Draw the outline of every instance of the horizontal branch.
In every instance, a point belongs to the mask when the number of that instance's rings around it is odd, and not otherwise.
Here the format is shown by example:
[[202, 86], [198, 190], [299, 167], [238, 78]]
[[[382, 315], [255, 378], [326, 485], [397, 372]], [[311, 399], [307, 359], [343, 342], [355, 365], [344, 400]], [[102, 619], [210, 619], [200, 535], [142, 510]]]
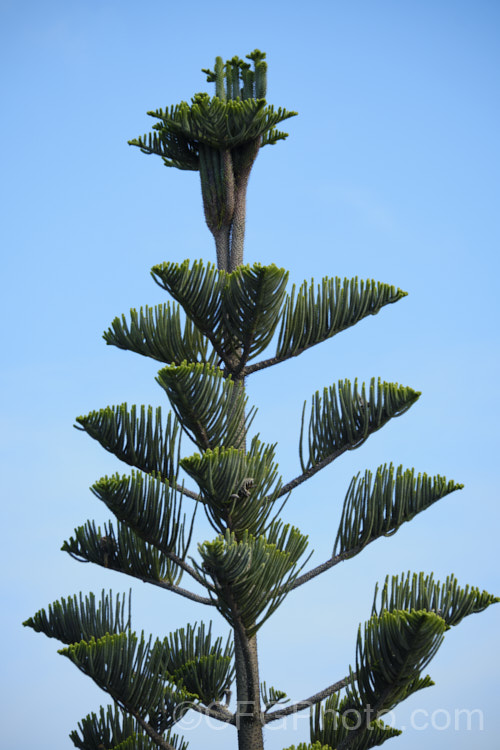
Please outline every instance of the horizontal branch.
[[[63, 550], [67, 551], [72, 558], [79, 562], [88, 563], [92, 562], [109, 570], [115, 570], [115, 571], [161, 588], [172, 591], [184, 597], [203, 604], [215, 606], [215, 602], [210, 598], [201, 596], [168, 581], [164, 579], [144, 576], [144, 572], [139, 573], [132, 570], [127, 570], [115, 565], [106, 565], [105, 562], [87, 559], [69, 550], [65, 550], [64, 545]], [[208, 590], [215, 591], [214, 586], [202, 578], [189, 564], [172, 552], [161, 550], [164, 555], [174, 563], [190, 574], [194, 579]]]
[[263, 716], [264, 723], [268, 723], [309, 708], [342, 689], [351, 681], [351, 677], [346, 677], [312, 696], [309, 698], [287, 707]]
[[249, 375], [293, 358], [298, 356], [309, 349], [332, 338], [331, 336], [308, 345], [298, 348], [296, 352], [282, 355], [281, 356], [277, 355], [250, 365], [244, 369], [245, 376]]
[[[176, 490], [182, 494], [186, 495], [188, 497], [195, 500], [195, 501], [202, 502], [200, 494], [186, 488], [182, 485], [172, 483]], [[162, 479], [166, 479], [163, 476]]]
[[235, 715], [224, 706], [218, 703], [213, 703], [209, 706], [193, 703], [189, 705], [191, 709], [211, 718], [213, 718], [219, 721], [234, 725], [236, 721]]
[[328, 338], [326, 338], [311, 344], [301, 347], [295, 352], [292, 354], [285, 354], [280, 356], [276, 355], [274, 356], [251, 365], [245, 368], [245, 375], [249, 375], [253, 373], [267, 368], [288, 360], [298, 356], [307, 350], [318, 344], [328, 340]]
[[294, 356], [297, 356], [302, 353], [305, 349], [310, 347], [305, 347], [307, 348], [300, 349], [297, 354], [278, 357], [279, 356], [275, 356], [250, 365], [244, 368], [244, 375], [246, 376], [262, 370], [280, 363], [286, 361]]
[[151, 583], [167, 590], [171, 591], [196, 602], [211, 606], [215, 606], [215, 603], [210, 598], [201, 596], [183, 588], [165, 581], [156, 581], [149, 579], [141, 579], [145, 582]]
[[[370, 544], [380, 538], [380, 535], [369, 540], [362, 545], [358, 545], [333, 557], [299, 577], [288, 586], [281, 587], [283, 591], [291, 591], [338, 564], [357, 555]], [[384, 536], [388, 536], [390, 534], [384, 534]]]
[[294, 580], [289, 586], [284, 586], [283, 590], [290, 591], [305, 583], [341, 562], [354, 556], [363, 548], [357, 547], [353, 549], [335, 556]]
[[[349, 446], [344, 446], [344, 447], [334, 452], [283, 486], [280, 490], [276, 497], [280, 497], [288, 493], [313, 476], [350, 448]], [[359, 443], [355, 446], [358, 447]]]
[[207, 581], [202, 578], [193, 567], [188, 564], [185, 560], [178, 556], [174, 553], [161, 549], [162, 552], [173, 562], [184, 571], [190, 575], [194, 580], [205, 588], [209, 589], [215, 593], [215, 587]]

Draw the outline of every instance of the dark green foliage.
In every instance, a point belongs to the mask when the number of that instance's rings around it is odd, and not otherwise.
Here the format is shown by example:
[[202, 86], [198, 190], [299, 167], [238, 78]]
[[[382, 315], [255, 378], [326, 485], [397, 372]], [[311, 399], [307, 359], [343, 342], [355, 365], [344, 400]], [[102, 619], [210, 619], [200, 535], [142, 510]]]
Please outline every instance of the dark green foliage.
[[165, 428], [161, 422], [161, 407], [156, 408], [154, 417], [152, 407], [141, 406], [139, 417], [134, 404], [128, 412], [127, 403], [119, 406], [105, 408], [77, 418], [78, 427], [95, 439], [107, 450], [126, 463], [148, 473], [153, 472], [165, 479], [173, 479], [176, 475], [176, 463], [178, 459], [178, 424], [169, 413]]
[[222, 319], [228, 334], [227, 339], [230, 343], [232, 355], [237, 354], [240, 361], [239, 367], [240, 371], [245, 363], [264, 351], [271, 341], [280, 318], [285, 297], [288, 274], [284, 269], [280, 269], [273, 265], [264, 267], [254, 263], [253, 267], [241, 267], [228, 275], [222, 300]]
[[[374, 480], [371, 471], [365, 471], [364, 478], [359, 479], [359, 475], [353, 478], [344, 502], [343, 512], [334, 548], [334, 554], [358, 553], [366, 545], [377, 538], [395, 533], [401, 525], [446, 495], [463, 487], [438, 475], [432, 478], [424, 474], [415, 475], [414, 469], [404, 471], [401, 465], [394, 476], [394, 465], [383, 465], [377, 469]], [[407, 607], [396, 607], [401, 610]]]
[[223, 343], [223, 337], [216, 333], [221, 321], [221, 305], [222, 293], [226, 277], [226, 271], [218, 270], [212, 262], [204, 265], [202, 261], [195, 261], [192, 265], [188, 259], [181, 263], [166, 262], [153, 267], [151, 272], [153, 278], [160, 287], [166, 291], [180, 304], [187, 316], [196, 326], [212, 342], [221, 357], [224, 353], [220, 348]]
[[263, 138], [262, 145], [274, 144], [279, 140], [284, 140], [288, 134], [275, 130], [276, 125], [296, 115], [280, 107], [276, 111], [272, 105], [267, 106], [264, 100], [235, 100], [223, 102], [215, 97], [210, 98], [208, 94], [200, 93], [193, 97], [190, 104], [182, 102], [169, 108], [152, 111], [147, 113], [160, 121], [153, 126], [153, 132], [128, 141], [130, 145], [138, 146], [143, 153], [160, 155], [166, 166], [195, 171], [200, 169], [200, 147], [207, 146], [215, 150], [240, 148], [258, 139]]
[[231, 273], [216, 269], [211, 263], [205, 267], [202, 262], [195, 262], [191, 268], [188, 260], [181, 264], [164, 263], [153, 268], [153, 276], [159, 285], [167, 291], [180, 303], [186, 314], [196, 325], [201, 333], [212, 342], [215, 350], [227, 366], [236, 358], [238, 365], [235, 370], [240, 373], [246, 363], [264, 350], [271, 341], [280, 319], [286, 292], [287, 272], [274, 266], [264, 266], [257, 264], [251, 266], [241, 266]]
[[184, 364], [178, 367], [164, 367], [158, 374], [157, 381], [166, 392], [183, 429], [201, 451], [215, 448], [219, 445], [234, 445], [244, 429], [249, 427], [255, 410], [245, 414], [247, 399], [243, 389], [225, 376], [222, 370], [201, 364]]
[[[165, 721], [166, 725], [173, 723], [173, 706], [181, 706], [184, 702], [196, 698], [183, 690], [170, 683], [164, 672], [164, 643], [158, 640], [153, 643], [151, 637], [147, 642], [142, 634], [140, 638], [134, 633], [127, 632], [119, 634], [106, 635], [99, 639], [92, 639], [71, 645], [58, 652], [70, 659], [80, 670], [89, 676], [103, 689], [111, 695], [120, 706], [133, 711], [143, 718], [151, 714], [167, 714]], [[168, 712], [163, 708], [168, 701]]]
[[131, 737], [135, 737], [138, 730], [137, 722], [131, 716], [125, 715], [115, 706], [107, 706], [107, 712], [102, 706], [98, 716], [93, 712], [79, 722], [79, 732], [73, 731], [70, 735], [74, 745], [81, 750], [103, 750], [113, 749], [119, 744]]
[[182, 686], [190, 693], [194, 694], [206, 705], [222, 701], [234, 680], [233, 653], [232, 639], [228, 638], [223, 650], [221, 636], [212, 643], [211, 628], [211, 622], [207, 633], [203, 622], [199, 627], [187, 625], [186, 629], [181, 629], [171, 633], [165, 641], [165, 657], [164, 666], [165, 670], [175, 683]]
[[491, 595], [485, 591], [481, 592], [477, 587], [460, 587], [454, 575], [447, 576], [445, 583], [435, 581], [432, 573], [426, 576], [423, 572], [419, 574], [408, 572], [406, 575], [387, 577], [380, 593], [377, 584], [372, 611], [372, 615], [381, 615], [384, 611], [403, 610], [421, 610], [436, 613], [444, 620], [448, 628], [458, 624], [465, 617], [471, 614], [484, 611], [491, 604], [500, 602], [500, 598]]
[[[152, 750], [157, 747], [148, 736], [144, 734], [140, 726], [135, 719], [119, 710], [116, 706], [108, 706], [107, 711], [102, 706], [98, 716], [93, 712], [79, 722], [79, 731], [70, 732], [70, 738], [73, 742], [74, 746], [80, 750]], [[165, 739], [175, 750], [187, 750], [188, 744], [174, 734], [167, 732]]]
[[42, 632], [49, 637], [56, 638], [66, 644], [74, 643], [94, 637], [99, 638], [108, 633], [120, 633], [131, 628], [130, 601], [130, 595], [126, 614], [125, 610], [126, 600], [125, 594], [121, 599], [117, 594], [115, 606], [113, 603], [112, 592], [107, 596], [103, 590], [97, 607], [95, 595], [91, 593], [84, 599], [82, 595], [70, 597], [55, 602], [48, 607], [48, 614], [42, 609], [22, 624], [32, 628], [37, 632]]
[[302, 470], [305, 471], [321, 463], [328, 463], [346, 450], [359, 447], [369, 436], [386, 424], [389, 420], [406, 412], [417, 400], [420, 394], [408, 387], [401, 386], [372, 378], [367, 396], [364, 383], [359, 391], [356, 379], [353, 388], [349, 380], [338, 381], [338, 396], [335, 385], [325, 388], [322, 395], [318, 392], [312, 397], [312, 406], [307, 438], [308, 456], [305, 456], [303, 445], [306, 441], [304, 419], [306, 404], [304, 406], [299, 448]]
[[373, 616], [364, 626], [359, 628], [356, 652], [356, 678], [352, 680], [352, 691], [349, 698], [360, 710], [365, 706], [369, 706], [377, 715], [388, 711], [415, 691], [431, 685], [429, 678], [420, 678], [421, 671], [428, 665], [442, 643], [446, 626], [445, 621], [436, 614], [423, 611], [414, 611], [410, 612], [397, 610], [392, 612], [385, 611], [379, 616]]
[[401, 731], [385, 724], [379, 719], [372, 720], [356, 712], [356, 711], [345, 697], [341, 698], [338, 694], [334, 694], [321, 704], [317, 704], [311, 710], [310, 729], [311, 741], [334, 750], [344, 747], [348, 747], [352, 750], [367, 750], [380, 745], [387, 740], [400, 735]]
[[105, 523], [102, 530], [92, 521], [87, 521], [86, 525], [75, 529], [74, 536], [64, 543], [61, 549], [76, 559], [83, 562], [91, 562], [149, 582], [176, 584], [181, 580], [182, 572], [168, 557], [153, 546], [145, 542], [123, 523], [117, 522], [117, 532], [111, 523]]
[[130, 312], [130, 327], [124, 315], [112, 321], [110, 329], [104, 333], [103, 337], [108, 344], [146, 356], [167, 364], [179, 365], [184, 361], [215, 363], [215, 356], [207, 340], [189, 318], [181, 322], [180, 307], [168, 303], [154, 307], [141, 307], [139, 313], [133, 308]]
[[280, 359], [296, 356], [306, 349], [331, 337], [353, 325], [368, 315], [374, 315], [385, 305], [396, 302], [408, 294], [390, 285], [373, 281], [358, 281], [357, 277], [350, 279], [330, 278], [326, 277], [315, 287], [313, 279], [309, 285], [305, 280], [295, 297], [295, 285], [287, 299], [277, 346], [276, 357]]
[[344, 696], [332, 695], [321, 705], [317, 704], [311, 711], [311, 740], [325, 743], [335, 750], [369, 750], [402, 732], [381, 723], [378, 717], [389, 711], [411, 694], [433, 684], [429, 676], [421, 677], [421, 673], [432, 659], [442, 642], [446, 628], [445, 621], [434, 613], [420, 611], [384, 611], [381, 616], [374, 616], [359, 629], [356, 652], [356, 671], [352, 673]]
[[115, 475], [102, 478], [91, 487], [93, 494], [113, 512], [117, 519], [127, 525], [143, 539], [156, 547], [165, 554], [172, 552], [181, 558], [185, 557], [191, 538], [194, 515], [186, 538], [185, 527], [185, 517], [181, 517], [182, 505], [178, 491], [167, 482], [153, 475], [146, 476], [132, 471], [131, 477]]
[[[325, 277], [316, 288], [313, 282], [303, 282], [296, 297], [294, 286], [290, 295], [284, 293], [288, 273], [274, 266], [241, 266], [231, 273], [216, 269], [212, 264], [185, 261], [181, 264], [164, 263], [153, 268], [153, 276], [159, 285], [167, 291], [180, 303], [189, 319], [193, 321], [201, 333], [210, 340], [222, 361], [228, 363], [231, 357], [236, 357], [239, 371], [270, 343], [279, 324], [280, 328], [274, 359], [280, 361], [290, 358], [352, 326], [368, 315], [374, 315], [385, 305], [393, 303], [407, 295], [402, 290], [380, 282]], [[182, 335], [176, 319], [171, 331], [165, 332], [165, 343], [159, 338], [164, 322], [160, 320], [161, 325], [156, 333], [158, 340], [152, 348], [152, 356], [158, 359], [157, 352], [163, 350], [185, 351], [184, 340], [194, 340], [191, 328]], [[147, 343], [154, 337], [146, 320], [141, 326], [136, 321], [131, 351], [147, 352]], [[115, 318], [112, 337], [109, 332], [104, 336], [108, 342], [124, 346], [128, 340], [128, 329]], [[194, 357], [185, 357], [189, 361], [206, 360], [193, 350]], [[258, 364], [249, 366], [249, 371], [260, 368]]]
[[276, 111], [265, 103], [267, 66], [264, 61], [265, 55], [256, 49], [248, 58], [254, 62], [254, 68], [236, 56], [224, 64], [221, 58], [216, 59], [215, 71], [205, 70], [207, 81], [216, 83], [216, 96], [211, 98], [206, 94], [196, 94], [188, 105], [185, 101], [169, 108], [157, 110], [147, 113], [161, 121], [153, 126], [153, 132], [128, 142], [138, 147], [146, 154], [154, 153], [161, 156], [166, 166], [174, 166], [180, 169], [200, 170], [200, 146], [205, 145], [215, 150], [230, 149], [240, 149], [256, 140], [262, 141], [259, 145], [272, 144], [288, 136], [274, 128], [277, 124], [297, 114], [280, 108]]
[[278, 475], [278, 465], [274, 462], [275, 446], [264, 446], [258, 439], [254, 438], [247, 452], [233, 448], [216, 448], [212, 451], [207, 451], [201, 455], [197, 454], [181, 460], [181, 466], [198, 484], [209, 520], [215, 530], [223, 534], [228, 527], [234, 534], [238, 540], [245, 531], [256, 537], [265, 533], [277, 498], [282, 485], [281, 479]]
[[287, 588], [300, 573], [297, 564], [307, 545], [307, 538], [296, 529], [287, 525], [275, 524], [269, 531], [267, 537], [256, 538], [245, 532], [240, 542], [228, 531], [212, 542], [205, 542], [197, 547], [203, 562], [201, 566], [197, 566], [200, 574], [213, 583], [215, 594], [210, 593], [218, 610], [231, 626], [237, 627], [241, 624], [249, 637], [253, 636], [266, 620], [279, 606], [287, 594]]

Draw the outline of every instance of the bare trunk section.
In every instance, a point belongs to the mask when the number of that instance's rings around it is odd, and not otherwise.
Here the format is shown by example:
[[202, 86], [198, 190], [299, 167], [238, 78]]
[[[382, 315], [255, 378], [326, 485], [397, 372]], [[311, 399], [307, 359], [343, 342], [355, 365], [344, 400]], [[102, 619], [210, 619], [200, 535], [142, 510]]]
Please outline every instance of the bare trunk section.
[[232, 273], [238, 266], [243, 264], [245, 230], [246, 222], [246, 196], [249, 178], [252, 167], [260, 148], [261, 140], [259, 137], [256, 141], [246, 146], [244, 154], [240, 155], [240, 163], [235, 175], [234, 206], [233, 218], [231, 230], [231, 242], [228, 271]]
[[208, 227], [214, 237], [216, 245], [217, 264], [220, 269], [228, 270], [230, 259], [231, 231], [235, 202], [235, 185], [231, 152], [227, 149], [216, 149], [199, 144], [199, 167], [205, 219]]
[[261, 717], [259, 672], [256, 635], [242, 644], [243, 636], [235, 628], [235, 657], [237, 692], [237, 702], [236, 723], [238, 734], [238, 750], [263, 750], [263, 725]]
[[230, 250], [230, 232], [229, 228], [224, 227], [219, 230], [213, 231], [212, 233], [214, 237], [216, 246], [217, 268], [226, 270], [229, 264]]
[[238, 266], [243, 264], [245, 230], [246, 208], [246, 193], [249, 176], [249, 172], [239, 185], [236, 191], [235, 206], [231, 231], [231, 244], [229, 260], [229, 272], [234, 271]]

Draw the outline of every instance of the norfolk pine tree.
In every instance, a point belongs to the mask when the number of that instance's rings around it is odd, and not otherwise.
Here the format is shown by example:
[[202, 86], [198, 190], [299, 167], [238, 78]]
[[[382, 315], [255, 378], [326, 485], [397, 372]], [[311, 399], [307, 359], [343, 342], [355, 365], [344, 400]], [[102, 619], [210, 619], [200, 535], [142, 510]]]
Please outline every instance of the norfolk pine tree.
[[[152, 277], [175, 301], [116, 318], [103, 336], [107, 343], [161, 362], [157, 380], [173, 408], [163, 422], [160, 408], [114, 405], [77, 418], [78, 427], [133, 469], [129, 475], [108, 475], [93, 484], [92, 492], [117, 518], [99, 527], [92, 520], [78, 528], [62, 548], [77, 560], [91, 562], [147, 582], [218, 612], [230, 626], [232, 635], [226, 641], [212, 634], [212, 624], [189, 625], [159, 639], [133, 633], [127, 597], [81, 595], [59, 600], [23, 623], [67, 644], [59, 651], [109, 694], [114, 704], [84, 718], [70, 738], [80, 750], [185, 750], [187, 743], [175, 733], [175, 725], [189, 709], [236, 727], [239, 750], [262, 750], [266, 724], [310, 708], [311, 744], [299, 744], [300, 750], [365, 750], [401, 733], [379, 718], [416, 691], [433, 684], [425, 671], [450, 626], [500, 600], [476, 588], [461, 587], [452, 574], [443, 583], [424, 573], [387, 577], [375, 594], [368, 620], [358, 629], [354, 664], [332, 684], [293, 704], [283, 691], [259, 682], [257, 631], [293, 590], [359, 552], [376, 539], [394, 534], [403, 523], [462, 486], [439, 475], [432, 477], [390, 464], [354, 477], [348, 487], [331, 557], [317, 567], [308, 567], [307, 538], [279, 516], [294, 489], [414, 405], [420, 394], [409, 387], [373, 379], [367, 385], [343, 380], [314, 394], [303, 410], [299, 439], [300, 474], [286, 482], [279, 476], [274, 444], [266, 444], [250, 431], [255, 409], [247, 404], [246, 378], [299, 355], [405, 296], [405, 292], [385, 283], [332, 278], [287, 289], [288, 272], [275, 266], [243, 265], [246, 190], [252, 166], [261, 148], [287, 138], [276, 126], [296, 114], [266, 104], [266, 55], [256, 50], [246, 59], [216, 60], [214, 70], [204, 70], [216, 96], [197, 94], [187, 103], [148, 113], [156, 119], [153, 132], [130, 142], [147, 154], [157, 154], [168, 167], [200, 172], [205, 219], [215, 242], [217, 265], [202, 262], [163, 263], [152, 268]], [[204, 512], [216, 536], [191, 549], [195, 511]], [[195, 444], [197, 452], [184, 456], [180, 442], [182, 432]], [[231, 685], [236, 681], [236, 700], [231, 701]]]

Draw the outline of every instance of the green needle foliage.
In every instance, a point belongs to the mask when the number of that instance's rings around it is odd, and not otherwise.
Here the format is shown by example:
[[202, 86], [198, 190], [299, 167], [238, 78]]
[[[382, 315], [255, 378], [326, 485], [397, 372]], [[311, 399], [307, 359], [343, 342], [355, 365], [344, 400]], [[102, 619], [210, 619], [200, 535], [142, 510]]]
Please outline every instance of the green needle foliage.
[[82, 640], [89, 640], [93, 637], [98, 638], [110, 633], [118, 633], [123, 632], [131, 627], [131, 604], [129, 595], [128, 607], [126, 611], [126, 597], [117, 596], [114, 606], [112, 594], [107, 595], [103, 589], [100, 601], [96, 608], [96, 599], [93, 593], [83, 598], [82, 594], [57, 601], [48, 606], [48, 614], [43, 609], [27, 620], [24, 624], [31, 627], [37, 632], [42, 632], [69, 645]]
[[[261, 148], [287, 138], [276, 126], [296, 114], [266, 103], [267, 67], [264, 54], [256, 49], [245, 60], [216, 58], [214, 69], [206, 69], [207, 81], [215, 84], [215, 97], [199, 92], [190, 101], [148, 113], [156, 119], [152, 133], [129, 142], [144, 153], [160, 156], [166, 166], [199, 172], [205, 218], [215, 242], [217, 264], [202, 261], [162, 262], [152, 268], [152, 278], [172, 299], [153, 308], [146, 306], [115, 318], [104, 335], [106, 343], [162, 363], [157, 379], [173, 410], [163, 422], [160, 408], [114, 405], [77, 418], [77, 426], [132, 469], [131, 474], [104, 476], [91, 487], [92, 493], [117, 520], [83, 523], [61, 548], [72, 557], [133, 577], [212, 609], [225, 621], [228, 636], [212, 637], [212, 625], [191, 623], [161, 638], [147, 638], [132, 629], [130, 599], [110, 594], [64, 597], [23, 624], [65, 644], [60, 652], [109, 695], [113, 704], [85, 717], [69, 738], [79, 750], [187, 750], [187, 741], [173, 730], [189, 710], [234, 727], [239, 750], [262, 750], [266, 724], [310, 708], [310, 743], [303, 742], [287, 750], [368, 750], [402, 733], [379, 718], [415, 692], [434, 684], [425, 672], [448, 630], [468, 615], [482, 611], [500, 599], [474, 587], [460, 586], [452, 574], [442, 584], [430, 574], [412, 573], [386, 578], [359, 628], [353, 659], [336, 682], [307, 699], [292, 703], [285, 692], [259, 681], [257, 634], [295, 588], [362, 551], [368, 544], [396, 533], [401, 525], [463, 486], [457, 482], [389, 464], [357, 474], [348, 486], [331, 557], [306, 573], [308, 538], [282, 518], [283, 506], [296, 488], [416, 404], [420, 394], [412, 388], [374, 378], [367, 384], [342, 380], [313, 395], [309, 414], [305, 403], [298, 431], [298, 475], [285, 481], [279, 473], [276, 443], [266, 443], [250, 431], [255, 411], [246, 394], [246, 378], [297, 356], [404, 298], [406, 293], [389, 283], [325, 277], [319, 285], [312, 280], [287, 290], [288, 272], [273, 265], [243, 265], [246, 193], [251, 169]], [[197, 510], [205, 515], [216, 536], [192, 546]]]
[[[102, 748], [109, 748], [109, 750], [147, 750], [151, 747], [150, 740], [142, 730], [138, 722], [129, 715], [123, 713], [116, 705], [107, 707], [107, 711], [102, 706], [98, 717], [94, 712], [80, 721], [78, 731], [74, 731], [70, 734], [70, 738], [73, 742], [74, 746], [80, 750], [102, 750]], [[178, 736], [167, 731], [165, 736], [168, 743], [177, 750], [187, 750], [188, 744], [180, 740]]]
[[265, 532], [276, 501], [280, 495], [282, 484], [281, 478], [277, 477], [278, 467], [274, 462], [275, 446], [263, 446], [258, 439], [254, 438], [248, 452], [234, 448], [217, 448], [213, 451], [207, 450], [202, 455], [196, 454], [181, 461], [181, 466], [197, 483], [201, 491], [200, 495], [205, 507], [210, 523], [216, 531], [223, 533], [230, 527], [237, 538], [247, 531], [256, 537]]
[[287, 525], [283, 527], [278, 523], [272, 527], [266, 537], [256, 538], [245, 532], [240, 542], [229, 530], [214, 541], [201, 544], [198, 549], [203, 562], [198, 568], [199, 572], [213, 583], [215, 606], [227, 622], [241, 634], [241, 629], [249, 640], [281, 603], [298, 574], [297, 563], [307, 546], [307, 538], [296, 529]]
[[437, 476], [432, 479], [425, 474], [419, 474], [417, 478], [413, 469], [404, 471], [400, 465], [394, 477], [394, 469], [392, 465], [378, 468], [374, 480], [370, 471], [366, 471], [363, 479], [359, 480], [359, 475], [352, 479], [346, 498], [333, 553], [351, 556], [358, 553], [367, 544], [381, 536], [387, 536], [395, 533], [402, 523], [409, 521], [418, 513], [424, 510], [441, 498], [464, 486]]
[[178, 439], [179, 425], [169, 413], [165, 430], [161, 423], [161, 408], [157, 407], [154, 418], [152, 407], [141, 406], [139, 417], [135, 405], [128, 411], [126, 403], [118, 407], [108, 407], [77, 418], [78, 428], [84, 430], [107, 450], [126, 463], [147, 473], [154, 472], [166, 479], [174, 478], [178, 453]]

